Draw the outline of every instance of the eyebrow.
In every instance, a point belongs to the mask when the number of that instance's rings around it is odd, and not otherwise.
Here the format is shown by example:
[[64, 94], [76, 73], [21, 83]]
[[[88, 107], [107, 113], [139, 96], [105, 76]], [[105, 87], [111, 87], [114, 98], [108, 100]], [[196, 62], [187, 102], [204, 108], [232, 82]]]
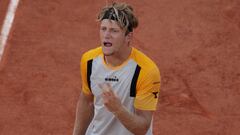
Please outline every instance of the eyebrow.
[[[108, 29], [120, 30], [120, 28], [115, 27], [111, 27]], [[99, 26], [102, 28], [107, 28], [107, 26]]]

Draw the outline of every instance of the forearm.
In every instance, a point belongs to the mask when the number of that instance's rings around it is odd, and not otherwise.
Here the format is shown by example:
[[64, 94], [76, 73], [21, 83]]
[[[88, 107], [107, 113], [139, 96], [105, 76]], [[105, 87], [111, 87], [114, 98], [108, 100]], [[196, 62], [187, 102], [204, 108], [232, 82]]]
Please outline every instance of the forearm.
[[149, 118], [143, 117], [135, 113], [133, 113], [129, 112], [126, 108], [122, 106], [123, 107], [120, 107], [118, 111], [113, 113], [119, 120], [128, 130], [134, 134], [141, 135], [145, 135], [148, 130], [150, 126], [151, 120], [151, 118]]
[[107, 84], [100, 84], [99, 87], [103, 90], [102, 95], [103, 103], [108, 110], [113, 113], [126, 128], [131, 132], [138, 135], [145, 135], [151, 123], [152, 117], [152, 111], [140, 110], [136, 109], [134, 113], [129, 112], [122, 104], [119, 98], [116, 96], [111, 87], [110, 84], [106, 83]]
[[83, 95], [81, 95], [77, 105], [76, 114], [75, 124], [74, 126], [73, 135], [85, 135], [85, 133], [92, 119], [93, 115], [93, 110], [94, 112], [93, 105], [93, 104], [86, 101], [86, 99], [84, 99]]

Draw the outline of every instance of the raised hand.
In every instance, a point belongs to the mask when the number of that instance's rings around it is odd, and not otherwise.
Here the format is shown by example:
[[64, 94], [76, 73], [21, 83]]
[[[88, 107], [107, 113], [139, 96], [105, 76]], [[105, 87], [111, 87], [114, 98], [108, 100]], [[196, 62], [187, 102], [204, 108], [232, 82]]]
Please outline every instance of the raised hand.
[[110, 84], [108, 83], [101, 83], [103, 84], [99, 84], [99, 86], [102, 90], [102, 94], [101, 96], [103, 100], [103, 103], [107, 109], [111, 112], [115, 114], [115, 113], [119, 113], [120, 110], [121, 112], [122, 105], [120, 100], [114, 92]]

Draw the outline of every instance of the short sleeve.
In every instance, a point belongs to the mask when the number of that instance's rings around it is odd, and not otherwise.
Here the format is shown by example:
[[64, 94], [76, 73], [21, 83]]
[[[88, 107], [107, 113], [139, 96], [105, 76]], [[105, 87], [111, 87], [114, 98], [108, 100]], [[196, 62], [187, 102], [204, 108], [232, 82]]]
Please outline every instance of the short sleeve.
[[87, 60], [85, 55], [83, 53], [83, 55], [80, 62], [80, 70], [82, 82], [82, 89], [83, 93], [88, 95], [92, 93], [91, 92], [88, 85], [87, 78]]
[[137, 85], [137, 92], [136, 97], [134, 103], [135, 108], [142, 110], [156, 110], [157, 106], [158, 99], [160, 90], [160, 73], [157, 67], [154, 67], [153, 69], [146, 71], [141, 71], [139, 76], [140, 78]]

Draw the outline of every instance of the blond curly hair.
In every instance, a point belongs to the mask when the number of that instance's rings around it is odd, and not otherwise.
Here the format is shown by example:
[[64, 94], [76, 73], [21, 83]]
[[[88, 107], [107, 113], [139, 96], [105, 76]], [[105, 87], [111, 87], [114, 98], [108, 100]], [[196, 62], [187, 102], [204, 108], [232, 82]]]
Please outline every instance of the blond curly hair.
[[134, 14], [133, 12], [133, 8], [129, 5], [125, 3], [115, 3], [115, 2], [101, 9], [101, 10], [98, 16], [98, 21], [102, 21], [104, 19], [110, 19], [116, 21], [122, 29], [126, 29], [126, 34], [133, 31], [133, 29], [137, 28], [138, 24], [138, 20]]

